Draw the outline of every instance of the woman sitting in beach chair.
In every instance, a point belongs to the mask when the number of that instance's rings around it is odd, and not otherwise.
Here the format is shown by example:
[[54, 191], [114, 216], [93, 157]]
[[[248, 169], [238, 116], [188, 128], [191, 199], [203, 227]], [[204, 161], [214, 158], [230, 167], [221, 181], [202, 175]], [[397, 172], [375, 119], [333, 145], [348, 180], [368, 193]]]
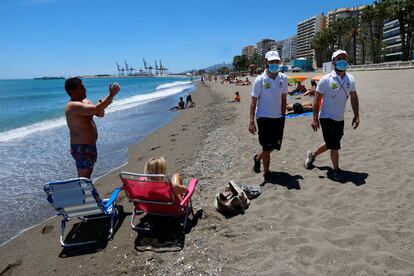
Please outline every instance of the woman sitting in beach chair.
[[131, 225], [133, 229], [141, 229], [134, 222], [135, 216], [144, 213], [158, 215], [165, 215], [183, 218], [183, 229], [185, 229], [189, 213], [194, 216], [191, 199], [199, 179], [194, 178], [189, 181], [188, 187], [184, 186], [178, 173], [173, 174], [171, 178], [166, 176], [166, 160], [162, 157], [152, 157], [146, 163], [144, 168], [145, 174], [140, 174], [125, 172], [120, 172], [120, 177], [123, 183], [123, 187], [130, 202], [134, 203], [134, 210], [131, 219]]
[[[154, 174], [165, 175], [166, 173], [166, 161], [164, 157], [150, 157], [152, 158], [148, 159], [145, 165], [144, 169], [144, 173], [147, 174]], [[175, 173], [171, 176], [170, 180], [172, 184], [174, 191], [178, 198], [182, 199], [182, 195], [186, 193], [188, 191], [187, 187], [182, 184], [182, 180], [180, 175], [179, 173]]]

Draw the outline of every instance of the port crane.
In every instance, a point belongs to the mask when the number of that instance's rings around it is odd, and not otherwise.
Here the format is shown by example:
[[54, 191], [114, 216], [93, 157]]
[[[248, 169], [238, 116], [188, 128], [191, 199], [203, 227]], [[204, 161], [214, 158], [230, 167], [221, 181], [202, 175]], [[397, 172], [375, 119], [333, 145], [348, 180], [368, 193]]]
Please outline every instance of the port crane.
[[118, 75], [124, 75], [125, 69], [121, 67], [118, 63], [119, 62], [116, 62], [118, 73]]
[[143, 59], [144, 67], [147, 71], [148, 69], [149, 74], [152, 75], [152, 71], [153, 67], [150, 65], [147, 66], [147, 64], [144, 58]]
[[132, 75], [133, 73], [134, 70], [135, 72], [135, 68], [128, 66], [127, 62], [125, 61], [124, 60], [125, 64], [126, 71], [128, 75]]
[[159, 68], [161, 75], [165, 75], [163, 74], [167, 73], [168, 69], [164, 67], [163, 66], [161, 60], [159, 60], [159, 64], [160, 64]]

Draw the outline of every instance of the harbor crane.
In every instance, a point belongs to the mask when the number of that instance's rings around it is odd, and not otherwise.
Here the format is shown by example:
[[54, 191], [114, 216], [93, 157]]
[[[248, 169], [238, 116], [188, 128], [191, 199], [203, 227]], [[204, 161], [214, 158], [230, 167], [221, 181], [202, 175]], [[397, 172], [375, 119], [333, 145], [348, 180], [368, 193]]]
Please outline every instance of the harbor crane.
[[159, 70], [161, 74], [162, 75], [166, 74], [168, 70], [167, 68], [163, 67], [161, 60], [159, 60], [159, 65], [160, 63]]
[[121, 67], [118, 63], [119, 62], [116, 62], [118, 73], [118, 75], [124, 75], [125, 69]]
[[144, 58], [143, 57], [144, 68], [148, 71], [150, 75], [152, 75], [152, 71], [153, 67], [150, 65], [147, 66], [147, 64]]
[[132, 75], [134, 70], [136, 70], [132, 67], [128, 66], [127, 62], [125, 61], [124, 60], [125, 64], [126, 71], [128, 75]]

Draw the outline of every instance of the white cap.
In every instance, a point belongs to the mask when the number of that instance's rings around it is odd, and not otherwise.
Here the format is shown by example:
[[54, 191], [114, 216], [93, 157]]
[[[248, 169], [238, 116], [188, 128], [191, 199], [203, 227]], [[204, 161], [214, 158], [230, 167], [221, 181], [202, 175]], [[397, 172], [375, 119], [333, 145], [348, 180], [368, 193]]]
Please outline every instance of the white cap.
[[332, 61], [334, 61], [334, 60], [337, 56], [341, 54], [346, 54], [344, 55], [348, 56], [347, 52], [344, 50], [338, 49], [340, 50], [335, 51], [332, 55]]
[[265, 55], [265, 59], [269, 61], [275, 60], [279, 60], [279, 61], [281, 60], [278, 52], [276, 51], [268, 51]]

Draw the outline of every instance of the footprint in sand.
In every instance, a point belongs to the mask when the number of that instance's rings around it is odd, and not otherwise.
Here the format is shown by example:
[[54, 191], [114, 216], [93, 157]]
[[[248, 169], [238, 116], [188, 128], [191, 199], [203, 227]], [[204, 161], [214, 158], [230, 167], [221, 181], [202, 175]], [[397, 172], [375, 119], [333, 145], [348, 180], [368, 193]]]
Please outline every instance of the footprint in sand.
[[177, 140], [176, 139], [174, 138], [169, 141], [173, 142]]
[[18, 266], [22, 265], [23, 262], [20, 260], [15, 261], [14, 263], [8, 264], [7, 265], [0, 273], [0, 275], [11, 275], [14, 268]]
[[151, 151], [155, 150], [156, 149], [161, 148], [161, 146], [157, 146], [152, 148], [151, 147]]
[[48, 234], [52, 231], [54, 227], [51, 225], [45, 225], [42, 229], [41, 233], [44, 234]]
[[177, 135], [177, 133], [174, 133], [170, 135], [172, 137]]

